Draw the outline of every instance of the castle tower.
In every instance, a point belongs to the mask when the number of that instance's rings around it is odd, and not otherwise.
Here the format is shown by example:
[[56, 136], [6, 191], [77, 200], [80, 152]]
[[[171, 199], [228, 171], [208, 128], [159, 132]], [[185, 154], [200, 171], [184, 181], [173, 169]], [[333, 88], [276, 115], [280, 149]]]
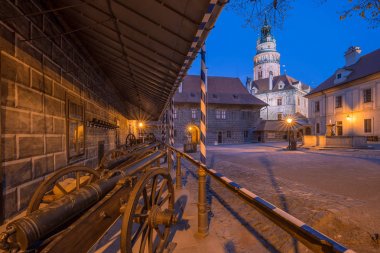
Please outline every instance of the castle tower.
[[270, 74], [274, 76], [280, 76], [280, 54], [276, 50], [276, 41], [271, 33], [271, 26], [268, 25], [266, 18], [264, 24], [261, 30], [261, 35], [257, 42], [256, 50], [257, 52], [254, 58], [254, 80], [269, 78]]

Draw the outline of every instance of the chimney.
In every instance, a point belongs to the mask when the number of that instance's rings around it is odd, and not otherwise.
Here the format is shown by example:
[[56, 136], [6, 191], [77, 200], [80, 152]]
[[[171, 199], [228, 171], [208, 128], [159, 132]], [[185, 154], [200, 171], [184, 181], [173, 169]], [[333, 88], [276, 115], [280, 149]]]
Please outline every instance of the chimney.
[[252, 81], [252, 79], [248, 77], [246, 77], [246, 87], [249, 91], [251, 89]]
[[273, 74], [274, 73], [270, 72], [269, 77], [269, 90], [272, 90], [273, 88]]
[[345, 62], [346, 60], [345, 67], [350, 66], [354, 64], [360, 59], [360, 55], [361, 51], [360, 47], [356, 46], [352, 46], [348, 48], [348, 49], [345, 53]]

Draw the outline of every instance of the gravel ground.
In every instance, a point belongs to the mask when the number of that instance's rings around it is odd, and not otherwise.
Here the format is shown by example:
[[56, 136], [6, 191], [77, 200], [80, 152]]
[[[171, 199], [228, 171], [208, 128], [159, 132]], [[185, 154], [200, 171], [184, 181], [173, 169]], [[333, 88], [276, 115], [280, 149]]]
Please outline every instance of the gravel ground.
[[[380, 231], [380, 150], [309, 150], [287, 151], [283, 149], [284, 143], [271, 143], [269, 144], [258, 144], [215, 146], [208, 147], [208, 165], [253, 192], [303, 221], [342, 244], [359, 252], [380, 252], [380, 243], [375, 237]], [[309, 252], [302, 244], [296, 241], [264, 217], [216, 182], [211, 180], [209, 190], [209, 201], [211, 205], [211, 213], [210, 232], [216, 233], [224, 245], [226, 252]], [[196, 192], [197, 182], [194, 177], [195, 168], [186, 165], [186, 181], [188, 186]]]

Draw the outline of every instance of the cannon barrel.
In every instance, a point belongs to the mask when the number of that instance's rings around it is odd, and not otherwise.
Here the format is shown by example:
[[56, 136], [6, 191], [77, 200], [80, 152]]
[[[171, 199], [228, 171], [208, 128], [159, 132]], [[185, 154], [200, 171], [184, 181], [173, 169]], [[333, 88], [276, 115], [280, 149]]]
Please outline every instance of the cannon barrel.
[[35, 247], [40, 240], [48, 237], [57, 230], [58, 227], [62, 227], [69, 222], [79, 214], [83, 212], [105, 196], [109, 192], [114, 188], [121, 176], [120, 175], [109, 178], [104, 178], [97, 181], [61, 198], [56, 201], [51, 203], [45, 207], [34, 212], [27, 216], [10, 223], [7, 227], [7, 230], [15, 230], [15, 238], [18, 243], [19, 250], [26, 250]]
[[116, 186], [119, 180], [127, 174], [132, 175], [140, 171], [140, 169], [145, 167], [157, 159], [163, 156], [163, 152], [158, 151], [149, 155], [119, 170], [122, 173], [111, 173], [107, 176], [78, 190], [71, 193], [24, 217], [7, 224], [7, 231], [0, 236], [0, 248], [7, 250], [15, 250], [25, 251], [29, 249], [38, 248], [39, 244], [44, 240], [55, 234], [61, 230], [81, 214], [87, 210], [100, 200]]

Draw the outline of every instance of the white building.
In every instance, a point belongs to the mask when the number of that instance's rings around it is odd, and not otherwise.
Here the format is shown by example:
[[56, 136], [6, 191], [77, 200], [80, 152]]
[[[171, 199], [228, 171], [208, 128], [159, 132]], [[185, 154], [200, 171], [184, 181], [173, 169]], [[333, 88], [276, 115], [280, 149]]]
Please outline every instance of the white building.
[[375, 140], [379, 138], [380, 134], [380, 49], [374, 51], [366, 55], [360, 57], [361, 51], [359, 47], [350, 47], [345, 54], [345, 66], [337, 69], [333, 75], [323, 82], [307, 96], [309, 99], [309, 117], [312, 124], [314, 134], [332, 136], [330, 135], [345, 136], [366, 136], [370, 140]]
[[261, 35], [257, 42], [257, 52], [254, 58], [254, 68], [253, 70], [254, 76], [253, 80], [247, 80], [247, 88], [250, 93], [268, 104], [269, 105], [261, 110], [260, 117], [264, 120], [282, 120], [284, 115], [293, 115], [300, 114], [306, 117], [308, 116], [308, 105], [307, 98], [303, 97], [312, 89], [309, 86], [294, 78], [287, 75], [280, 75], [280, 54], [276, 49], [276, 41], [271, 33], [271, 28], [265, 20], [264, 25], [261, 30]]

